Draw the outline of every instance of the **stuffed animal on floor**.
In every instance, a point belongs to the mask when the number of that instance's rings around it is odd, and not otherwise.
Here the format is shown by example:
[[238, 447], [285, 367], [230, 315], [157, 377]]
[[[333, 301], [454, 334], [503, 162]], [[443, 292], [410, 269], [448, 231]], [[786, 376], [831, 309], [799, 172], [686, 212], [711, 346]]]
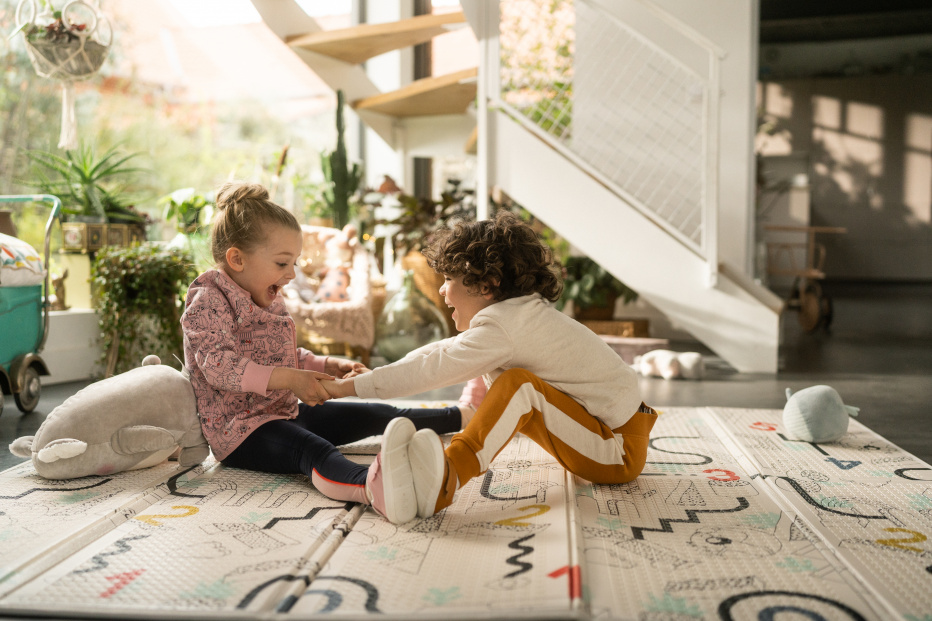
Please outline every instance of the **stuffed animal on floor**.
[[18, 438], [11, 443], [10, 450], [14, 455], [31, 459], [38, 474], [49, 479], [68, 479], [92, 475], [103, 475], [157, 465], [179, 451], [179, 465], [186, 467], [201, 463], [209, 455], [209, 447], [201, 432], [193, 389], [187, 375], [160, 363], [158, 356], [147, 356], [139, 368], [93, 383], [76, 393], [47, 415], [35, 435]]
[[786, 389], [787, 402], [783, 411], [783, 422], [786, 433], [792, 438], [817, 443], [834, 441], [844, 436], [847, 431], [850, 416], [857, 416], [859, 408], [845, 405], [837, 391], [827, 385], [816, 385], [793, 393], [790, 388]]
[[677, 352], [659, 349], [650, 351], [634, 358], [633, 367], [642, 375], [648, 377], [661, 377], [665, 379], [681, 378], [688, 379], [701, 379], [704, 374], [704, 362], [701, 354], [694, 352]]

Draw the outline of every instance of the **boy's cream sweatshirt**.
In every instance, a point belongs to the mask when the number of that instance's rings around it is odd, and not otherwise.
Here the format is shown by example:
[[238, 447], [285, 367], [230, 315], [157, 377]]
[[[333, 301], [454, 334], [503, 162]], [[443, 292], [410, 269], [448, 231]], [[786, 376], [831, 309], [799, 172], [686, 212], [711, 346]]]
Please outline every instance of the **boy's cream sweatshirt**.
[[513, 368], [524, 368], [576, 400], [591, 414], [602, 420], [609, 428], [614, 429], [626, 423], [638, 409], [641, 401], [636, 372], [596, 334], [582, 324], [558, 311], [537, 293], [495, 303], [478, 312], [471, 321], [468, 329], [456, 336], [421, 347], [400, 360], [356, 377], [354, 383], [357, 395], [362, 398], [397, 398], [464, 382], [482, 374], [488, 386], [504, 371]]

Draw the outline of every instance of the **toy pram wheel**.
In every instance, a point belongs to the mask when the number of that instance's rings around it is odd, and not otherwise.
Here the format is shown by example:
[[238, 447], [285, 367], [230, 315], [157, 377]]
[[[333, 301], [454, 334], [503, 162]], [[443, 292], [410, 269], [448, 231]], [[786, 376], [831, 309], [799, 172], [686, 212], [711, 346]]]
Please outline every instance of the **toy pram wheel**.
[[32, 366], [25, 369], [23, 376], [23, 380], [20, 392], [14, 394], [15, 401], [19, 409], [24, 413], [28, 413], [34, 410], [38, 404], [41, 392], [41, 385], [38, 371]]
[[822, 320], [821, 324], [823, 329], [827, 332], [829, 331], [834, 315], [833, 303], [830, 297], [825, 294], [822, 299], [822, 304], [821, 308]]
[[821, 288], [817, 283], [811, 282], [805, 286], [804, 291], [801, 291], [799, 301], [799, 314], [798, 318], [801, 326], [806, 332], [813, 332], [821, 323], [823, 310], [822, 301], [822, 293]]

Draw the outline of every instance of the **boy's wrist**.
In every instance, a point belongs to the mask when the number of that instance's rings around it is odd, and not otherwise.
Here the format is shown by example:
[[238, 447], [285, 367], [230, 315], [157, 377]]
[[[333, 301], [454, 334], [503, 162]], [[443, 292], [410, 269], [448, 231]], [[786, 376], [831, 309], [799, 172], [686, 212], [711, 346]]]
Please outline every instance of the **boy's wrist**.
[[352, 397], [356, 396], [353, 379], [338, 379], [334, 380], [322, 380], [321, 383], [333, 399], [334, 398]]

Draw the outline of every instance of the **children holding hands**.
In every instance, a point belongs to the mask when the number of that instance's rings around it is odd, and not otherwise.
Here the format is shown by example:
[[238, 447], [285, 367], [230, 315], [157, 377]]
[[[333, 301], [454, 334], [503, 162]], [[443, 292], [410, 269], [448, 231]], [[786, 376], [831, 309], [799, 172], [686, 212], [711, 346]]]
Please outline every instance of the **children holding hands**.
[[[279, 473], [305, 473], [320, 492], [333, 499], [369, 504], [394, 524], [430, 516], [450, 505], [458, 488], [484, 471], [517, 431], [536, 441], [566, 469], [594, 483], [623, 483], [635, 479], [644, 467], [648, 441], [657, 413], [641, 402], [635, 372], [591, 330], [553, 308], [563, 286], [549, 250], [530, 227], [510, 212], [500, 212], [491, 220], [463, 223], [437, 233], [424, 253], [431, 267], [445, 277], [441, 291], [460, 335], [421, 347], [395, 363], [371, 370], [356, 362], [314, 354], [296, 345], [296, 329], [279, 294], [293, 278], [302, 247], [301, 228], [291, 213], [269, 200], [267, 190], [255, 184], [227, 184], [217, 193], [217, 214], [211, 230], [211, 248], [216, 267], [199, 275], [189, 287], [182, 320], [186, 367], [191, 374], [202, 430], [217, 460], [229, 466]], [[457, 407], [407, 410], [380, 403], [329, 400], [337, 397], [396, 398], [471, 380], [481, 375], [488, 394]], [[349, 461], [334, 447], [377, 434], [383, 434], [381, 451], [369, 467]], [[459, 431], [446, 450], [437, 434]]]

